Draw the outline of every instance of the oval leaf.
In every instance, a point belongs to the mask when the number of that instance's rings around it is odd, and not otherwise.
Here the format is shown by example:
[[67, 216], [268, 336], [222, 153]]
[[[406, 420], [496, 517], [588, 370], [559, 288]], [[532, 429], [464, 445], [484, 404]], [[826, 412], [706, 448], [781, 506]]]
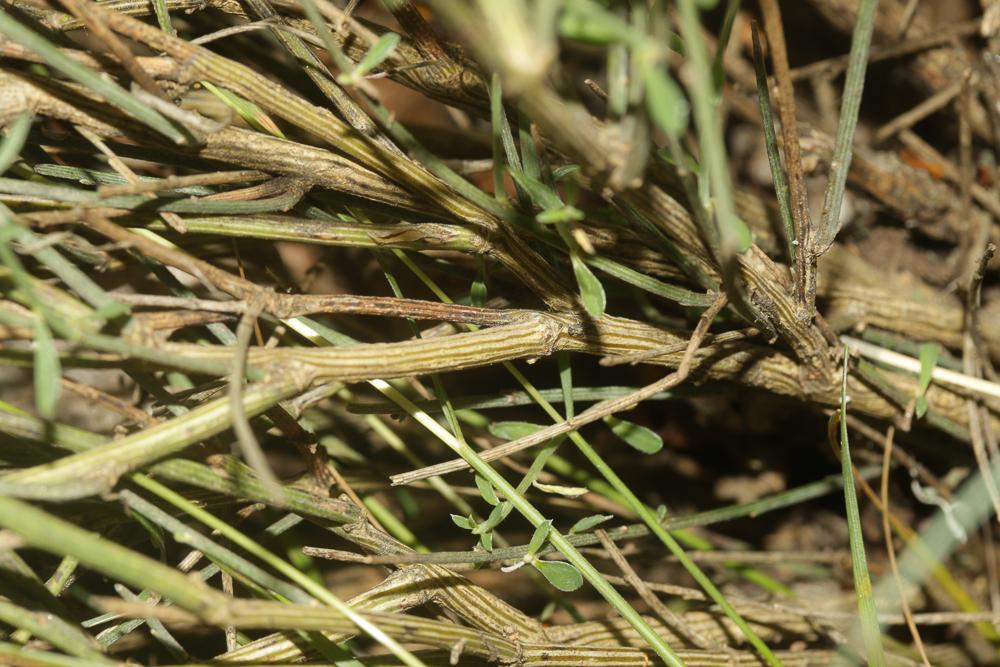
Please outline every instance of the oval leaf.
[[472, 284], [470, 291], [470, 303], [475, 306], [484, 307], [487, 300], [487, 290], [485, 282], [477, 278]]
[[572, 534], [580, 533], [589, 531], [601, 524], [613, 519], [613, 515], [591, 515], [578, 521], [570, 528], [569, 533]]
[[573, 268], [580, 291], [582, 301], [588, 313], [595, 318], [601, 317], [604, 313], [606, 305], [606, 296], [603, 286], [593, 273], [576, 253], [571, 253], [571, 259]]
[[543, 224], [553, 224], [566, 223], [583, 220], [585, 216], [581, 210], [569, 205], [556, 208], [552, 208], [541, 212], [536, 215], [536, 221]]
[[466, 530], [471, 530], [474, 524], [471, 518], [464, 517], [460, 515], [454, 514], [449, 515], [455, 525]]
[[515, 440], [532, 434], [542, 429], [544, 427], [532, 423], [516, 421], [502, 421], [492, 423], [489, 427], [490, 433], [499, 438], [507, 440]]
[[484, 531], [480, 536], [480, 540], [479, 542], [482, 548], [487, 552], [493, 552], [493, 531]]
[[492, 485], [489, 481], [479, 475], [475, 475], [475, 482], [483, 499], [490, 505], [495, 506], [499, 504], [499, 502]]
[[641, 452], [648, 454], [657, 453], [664, 445], [661, 437], [649, 428], [608, 415], [604, 420], [611, 428], [613, 432], [630, 445]]
[[490, 514], [485, 521], [478, 525], [473, 532], [475, 534], [483, 534], [490, 531], [500, 524], [510, 513], [514, 506], [508, 502], [503, 502], [494, 507]]
[[545, 542], [552, 527], [552, 520], [547, 520], [537, 526], [528, 545], [528, 554], [533, 555], [539, 551]]
[[580, 588], [583, 583], [583, 577], [576, 567], [569, 563], [558, 561], [537, 561], [533, 564], [553, 586], [559, 590], [565, 592], [571, 592]]
[[680, 88], [661, 68], [649, 66], [645, 68], [644, 77], [646, 92], [646, 103], [650, 116], [657, 127], [670, 136], [677, 137], [685, 131], [688, 125], [689, 105]]

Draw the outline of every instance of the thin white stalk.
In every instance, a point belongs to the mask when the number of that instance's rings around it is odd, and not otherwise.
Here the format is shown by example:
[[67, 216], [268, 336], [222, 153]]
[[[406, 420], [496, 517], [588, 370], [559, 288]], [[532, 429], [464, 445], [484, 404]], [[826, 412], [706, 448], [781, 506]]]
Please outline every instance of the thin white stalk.
[[[848, 345], [851, 352], [876, 362], [918, 375], [920, 371], [921, 365], [918, 359], [848, 336], [842, 336], [841, 340]], [[935, 367], [932, 372], [932, 379], [940, 384], [956, 387], [985, 396], [1000, 398], [1000, 384], [992, 382], [940, 367]]]

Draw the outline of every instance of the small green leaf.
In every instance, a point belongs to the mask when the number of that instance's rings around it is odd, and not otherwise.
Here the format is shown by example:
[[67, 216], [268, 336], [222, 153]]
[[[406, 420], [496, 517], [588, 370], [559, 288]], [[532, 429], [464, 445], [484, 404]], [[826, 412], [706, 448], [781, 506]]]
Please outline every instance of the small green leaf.
[[537, 526], [528, 545], [527, 553], [532, 556], [538, 552], [544, 544], [552, 528], [552, 520], [547, 520]]
[[480, 259], [478, 276], [473, 281], [470, 290], [470, 301], [471, 305], [479, 307], [485, 307], [487, 302], [487, 297], [486, 274], [485, 263]]
[[595, 44], [607, 44], [628, 41], [630, 35], [629, 26], [620, 18], [604, 10], [596, 4], [587, 2], [566, 3], [566, 8], [560, 18], [558, 27], [560, 35], [568, 39]]
[[499, 438], [507, 440], [515, 440], [532, 434], [542, 429], [543, 426], [527, 422], [513, 421], [501, 421], [490, 424], [489, 429], [490, 433]]
[[682, 91], [676, 82], [666, 74], [664, 69], [650, 65], [644, 69], [644, 80], [646, 92], [646, 104], [651, 118], [660, 129], [671, 137], [678, 137], [687, 129], [690, 107]]
[[286, 138], [273, 120], [254, 103], [224, 88], [219, 87], [207, 81], [200, 81], [201, 85], [217, 97], [238, 114], [250, 125], [255, 129], [265, 133], [269, 133], [281, 138]]
[[537, 222], [544, 224], [551, 224], [566, 223], [583, 220], [585, 216], [581, 210], [569, 205], [556, 208], [548, 209], [537, 214], [535, 218]]
[[114, 320], [124, 315], [128, 314], [131, 310], [130, 306], [126, 304], [118, 302], [110, 302], [97, 308], [86, 316], [90, 320], [103, 322]]
[[487, 292], [485, 283], [477, 279], [472, 284], [470, 291], [470, 301], [474, 306], [483, 307], [485, 306], [487, 299]]
[[390, 32], [382, 35], [365, 54], [348, 77], [341, 77], [347, 80], [343, 83], [357, 82], [362, 77], [385, 61], [392, 53], [400, 42], [400, 35]]
[[613, 432], [634, 448], [646, 454], [652, 454], [658, 452], [663, 446], [662, 438], [649, 428], [608, 415], [604, 420], [611, 428]]
[[60, 391], [60, 383], [61, 369], [58, 354], [50, 330], [42, 319], [37, 317], [35, 327], [34, 354], [34, 370], [35, 402], [39, 415], [46, 419], [54, 419]]
[[720, 232], [723, 236], [723, 243], [729, 243], [736, 253], [742, 253], [747, 251], [751, 246], [753, 241], [751, 231], [745, 222], [737, 216], [719, 216], [719, 220]]
[[0, 174], [4, 173], [9, 167], [17, 161], [31, 127], [33, 118], [31, 112], [25, 112], [8, 125], [7, 135], [0, 145]]
[[570, 164], [557, 167], [552, 171], [552, 177], [554, 181], [558, 182], [580, 171], [580, 166], [576, 164]]
[[601, 524], [613, 518], [613, 515], [598, 515], [591, 515], [576, 522], [569, 530], [569, 534], [573, 534], [587, 532]]
[[518, 170], [508, 167], [508, 171], [517, 184], [527, 193], [535, 205], [544, 210], [562, 208], [564, 204], [557, 194], [545, 184], [533, 178]]
[[558, 561], [536, 561], [534, 565], [553, 586], [559, 590], [565, 592], [571, 592], [580, 588], [583, 583], [583, 577], [576, 567], [569, 563]]
[[496, 507], [499, 503], [499, 499], [498, 499], [491, 483], [487, 480], [479, 475], [475, 475], [475, 482], [483, 499], [489, 504]]
[[474, 526], [474, 522], [472, 521], [471, 517], [464, 517], [460, 515], [454, 514], [449, 515], [455, 525], [466, 530], [472, 530]]
[[480, 536], [479, 542], [483, 549], [488, 552], [493, 552], [493, 530], [483, 532]]
[[167, 562], [167, 547], [163, 529], [141, 514], [130, 510], [126, 510], [129, 517], [134, 520], [145, 530], [149, 537], [151, 542], [158, 552], [161, 562]]
[[662, 523], [666, 519], [668, 512], [668, 507], [664, 504], [660, 504], [656, 509], [657, 520]]
[[494, 507], [487, 519], [476, 527], [473, 531], [474, 534], [482, 534], [490, 531], [497, 526], [509, 515], [513, 508], [512, 504], [505, 501]]
[[574, 251], [571, 255], [571, 261], [580, 291], [583, 304], [587, 311], [592, 317], [599, 318], [604, 314], [606, 303], [606, 295], [602, 284]]
[[933, 372], [936, 365], [939, 354], [940, 348], [937, 343], [923, 343], [919, 349], [920, 371], [917, 392], [917, 399], [915, 413], [918, 418], [923, 417], [928, 407], [925, 394], [932, 380]]

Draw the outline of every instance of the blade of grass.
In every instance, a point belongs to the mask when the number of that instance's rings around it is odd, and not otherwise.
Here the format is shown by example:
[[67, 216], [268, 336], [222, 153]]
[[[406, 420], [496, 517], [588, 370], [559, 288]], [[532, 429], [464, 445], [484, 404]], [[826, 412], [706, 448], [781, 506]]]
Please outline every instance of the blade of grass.
[[152, 4], [159, 28], [168, 34], [173, 35], [177, 34], [176, 30], [172, 27], [169, 11], [165, 0], [152, 0]]
[[7, 600], [0, 600], [0, 621], [18, 628], [29, 631], [32, 635], [74, 656], [84, 659], [95, 665], [116, 665], [115, 661], [102, 654], [97, 643], [77, 626], [50, 612], [26, 608], [15, 604]]
[[821, 224], [813, 238], [812, 254], [817, 257], [823, 254], [830, 248], [839, 229], [841, 208], [845, 191], [847, 177], [853, 153], [853, 142], [863, 90], [868, 57], [878, 0], [860, 0], [855, 27], [853, 33], [835, 145], [831, 163], [831, 176], [825, 193]]
[[724, 274], [733, 274], [735, 256], [746, 251], [751, 246], [751, 235], [746, 225], [736, 214], [722, 130], [717, 111], [717, 98], [696, 0], [680, 0], [679, 7], [681, 22], [680, 28], [685, 41], [689, 61], [694, 71], [691, 87], [692, 101], [702, 155], [701, 168], [707, 172], [711, 186], [711, 202], [718, 231], [720, 262]]
[[766, 68], [760, 44], [758, 26], [753, 21], [752, 28], [753, 51], [757, 85], [757, 92], [769, 165], [785, 236], [790, 264], [794, 267], [796, 259], [795, 244], [796, 246], [795, 227], [792, 215], [791, 202], [778, 147], [771, 108]]
[[290, 580], [313, 597], [336, 610], [410, 667], [426, 667], [424, 663], [370, 621], [360, 615], [324, 586], [274, 554], [226, 522], [198, 507], [174, 491], [143, 474], [133, 475], [134, 482], [212, 529], [253, 555]]
[[873, 597], [871, 580], [868, 569], [849, 445], [846, 414], [848, 398], [847, 387], [850, 352], [845, 344], [843, 352], [844, 359], [842, 377], [840, 414], [839, 414], [840, 452], [853, 575], [865, 651], [869, 666], [882, 667], [886, 664], [881, 638], [881, 632]]
[[725, 74], [724, 63], [724, 59], [729, 41], [731, 37], [733, 26], [741, 6], [741, 0], [728, 0], [722, 24], [717, 42], [716, 52], [713, 64], [713, 82], [717, 90], [721, 94]]

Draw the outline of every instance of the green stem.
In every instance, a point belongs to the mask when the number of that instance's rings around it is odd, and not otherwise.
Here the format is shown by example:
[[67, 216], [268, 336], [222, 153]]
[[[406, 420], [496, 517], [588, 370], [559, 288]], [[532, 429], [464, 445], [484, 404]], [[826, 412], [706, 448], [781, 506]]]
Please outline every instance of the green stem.
[[284, 560], [278, 557], [229, 524], [189, 502], [181, 495], [140, 473], [133, 476], [133, 481], [198, 520], [256, 557], [286, 577], [316, 599], [332, 607], [379, 643], [387, 648], [406, 665], [410, 667], [426, 667], [423, 662], [368, 620], [360, 615], [326, 588]]

